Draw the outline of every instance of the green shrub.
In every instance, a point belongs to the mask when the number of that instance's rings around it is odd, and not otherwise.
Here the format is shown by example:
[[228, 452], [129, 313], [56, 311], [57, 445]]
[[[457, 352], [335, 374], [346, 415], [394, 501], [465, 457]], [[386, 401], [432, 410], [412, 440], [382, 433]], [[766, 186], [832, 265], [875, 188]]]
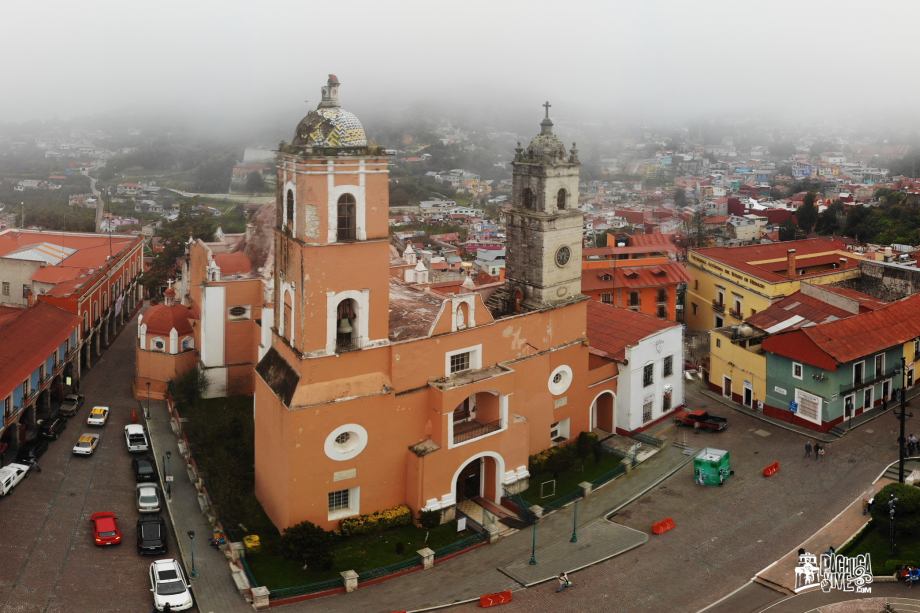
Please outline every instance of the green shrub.
[[333, 555], [332, 549], [335, 542], [335, 534], [325, 531], [310, 522], [306, 521], [289, 528], [282, 534], [279, 545], [279, 550], [282, 556], [290, 560], [302, 562], [312, 569], [327, 570], [332, 569]]
[[590, 432], [584, 431], [579, 434], [576, 443], [576, 452], [579, 458], [584, 459], [591, 455], [593, 450], [599, 443], [597, 435]]
[[340, 521], [340, 530], [342, 534], [348, 536], [352, 535], [377, 533], [391, 527], [406, 526], [412, 523], [412, 512], [405, 504], [399, 506], [372, 513], [344, 519]]
[[920, 534], [920, 488], [915, 486], [897, 483], [892, 483], [882, 488], [875, 496], [875, 501], [872, 507], [871, 514], [874, 521], [877, 526], [887, 527], [890, 521], [888, 502], [892, 494], [899, 500], [895, 506], [896, 514], [896, 528], [898, 533], [904, 535], [915, 535]]
[[401, 541], [400, 541], [395, 544], [395, 554], [400, 555], [404, 554], [405, 550], [405, 545], [406, 544]]
[[419, 524], [424, 528], [431, 530], [439, 526], [441, 522], [441, 510], [429, 510], [427, 511], [423, 510], [419, 512]]

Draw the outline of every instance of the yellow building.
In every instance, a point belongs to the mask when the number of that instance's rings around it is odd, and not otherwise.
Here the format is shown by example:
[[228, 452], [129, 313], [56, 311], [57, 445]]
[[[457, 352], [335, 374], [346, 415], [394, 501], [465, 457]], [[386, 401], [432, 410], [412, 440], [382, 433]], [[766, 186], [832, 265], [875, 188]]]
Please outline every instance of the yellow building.
[[710, 344], [710, 366], [707, 374], [710, 387], [724, 396], [751, 408], [755, 408], [758, 401], [762, 401], [766, 396], [766, 360], [760, 345], [761, 338], [744, 336], [728, 327], [712, 330], [709, 336]]
[[740, 323], [745, 319], [768, 308], [771, 304], [799, 290], [801, 281], [822, 285], [841, 281], [859, 276], [858, 262], [864, 257], [848, 251], [843, 241], [829, 238], [818, 238], [778, 243], [735, 247], [716, 247], [691, 250], [688, 256], [687, 269], [691, 279], [686, 292], [685, 305], [686, 322], [690, 330], [701, 331]]

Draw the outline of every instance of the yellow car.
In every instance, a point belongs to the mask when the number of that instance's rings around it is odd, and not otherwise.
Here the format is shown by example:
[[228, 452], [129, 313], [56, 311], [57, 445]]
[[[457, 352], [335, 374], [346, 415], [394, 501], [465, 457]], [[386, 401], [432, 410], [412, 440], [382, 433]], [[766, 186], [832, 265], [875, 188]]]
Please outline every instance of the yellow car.
[[96, 448], [100, 439], [99, 434], [86, 433], [82, 434], [73, 448], [72, 452], [76, 455], [92, 455]]
[[87, 425], [96, 426], [104, 426], [109, 415], [109, 407], [105, 406], [96, 406], [91, 409], [86, 421]]

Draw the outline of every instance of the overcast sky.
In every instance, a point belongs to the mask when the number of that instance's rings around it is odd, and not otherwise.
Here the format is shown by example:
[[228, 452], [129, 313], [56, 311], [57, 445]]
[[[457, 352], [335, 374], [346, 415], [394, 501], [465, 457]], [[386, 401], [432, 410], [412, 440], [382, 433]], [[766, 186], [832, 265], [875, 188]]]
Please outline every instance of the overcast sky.
[[554, 103], [553, 116], [602, 120], [626, 116], [647, 121], [764, 113], [792, 120], [829, 115], [854, 122], [881, 115], [890, 118], [911, 117], [918, 108], [920, 51], [914, 30], [920, 21], [920, 3], [901, 1], [860, 2], [804, 0], [608, 1], [427, 0], [383, 1], [91, 0], [5, 0], [1, 8], [4, 26], [0, 40], [0, 121], [7, 122], [123, 111], [207, 113], [222, 117], [274, 114], [315, 105], [328, 72], [340, 77], [342, 105], [361, 114], [375, 111], [395, 115], [418, 103], [442, 102], [446, 107], [540, 115], [545, 97]]

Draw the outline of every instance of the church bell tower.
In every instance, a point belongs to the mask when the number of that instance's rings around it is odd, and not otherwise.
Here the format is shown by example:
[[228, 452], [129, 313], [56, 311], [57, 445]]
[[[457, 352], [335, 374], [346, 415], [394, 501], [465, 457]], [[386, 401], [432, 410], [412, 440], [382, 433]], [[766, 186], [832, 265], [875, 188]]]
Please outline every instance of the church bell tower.
[[513, 187], [511, 208], [506, 215], [507, 248], [506, 275], [516, 304], [524, 308], [539, 309], [570, 301], [580, 296], [583, 215], [578, 206], [579, 172], [580, 166], [575, 145], [568, 151], [553, 131], [553, 123], [549, 117], [550, 103], [543, 104], [546, 112], [539, 134], [533, 138], [525, 150], [518, 143], [513, 164]]

